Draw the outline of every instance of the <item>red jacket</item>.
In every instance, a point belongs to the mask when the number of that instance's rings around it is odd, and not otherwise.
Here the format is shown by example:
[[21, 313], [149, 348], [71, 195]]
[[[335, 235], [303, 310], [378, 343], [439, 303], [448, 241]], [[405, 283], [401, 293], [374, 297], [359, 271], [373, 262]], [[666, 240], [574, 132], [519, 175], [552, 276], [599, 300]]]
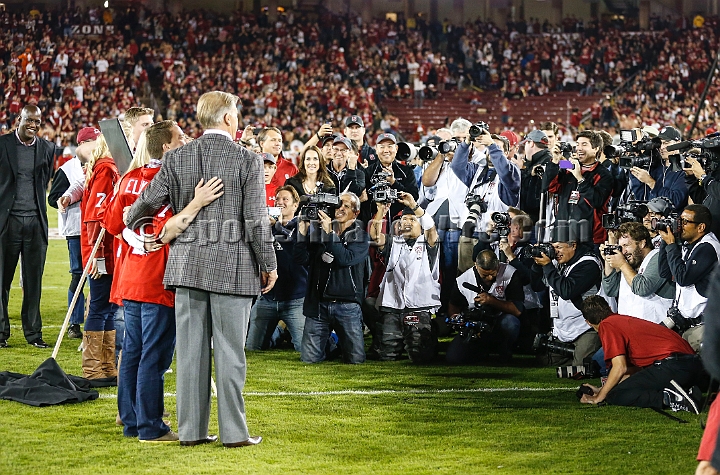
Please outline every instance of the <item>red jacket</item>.
[[106, 201], [112, 198], [115, 184], [119, 181], [120, 177], [118, 170], [112, 158], [102, 157], [95, 163], [90, 180], [86, 185], [81, 205], [82, 226], [81, 231], [81, 248], [84, 266], [92, 257], [105, 258], [105, 263], [108, 274], [112, 275], [114, 271], [113, 234], [106, 232], [95, 256], [90, 255], [99, 235], [104, 212], [107, 205]]

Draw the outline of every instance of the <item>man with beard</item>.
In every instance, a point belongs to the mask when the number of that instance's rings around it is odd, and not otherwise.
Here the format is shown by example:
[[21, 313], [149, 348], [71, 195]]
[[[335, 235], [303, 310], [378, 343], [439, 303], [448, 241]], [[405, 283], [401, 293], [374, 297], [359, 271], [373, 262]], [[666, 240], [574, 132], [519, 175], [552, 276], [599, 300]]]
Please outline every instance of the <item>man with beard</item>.
[[40, 312], [42, 281], [48, 243], [48, 227], [45, 195], [53, 169], [55, 146], [47, 140], [37, 137], [42, 121], [40, 109], [34, 105], [27, 105], [21, 110], [19, 125], [15, 132], [0, 137], [0, 273], [0, 290], [2, 294], [2, 314], [0, 318], [0, 348], [5, 348], [10, 334], [10, 326], [8, 310], [9, 291], [20, 256], [23, 256], [22, 273], [24, 295], [21, 313], [22, 326], [26, 341], [37, 348], [49, 348], [42, 338], [42, 322]]
[[649, 232], [641, 223], [629, 222], [621, 225], [618, 229], [619, 238], [618, 242], [619, 250], [613, 250], [610, 254], [606, 243], [602, 252], [605, 259], [604, 273], [602, 285], [607, 295], [618, 299], [618, 314], [627, 315], [658, 323], [664, 319], [675, 295], [675, 283], [660, 276], [658, 261], [659, 250], [654, 248]]

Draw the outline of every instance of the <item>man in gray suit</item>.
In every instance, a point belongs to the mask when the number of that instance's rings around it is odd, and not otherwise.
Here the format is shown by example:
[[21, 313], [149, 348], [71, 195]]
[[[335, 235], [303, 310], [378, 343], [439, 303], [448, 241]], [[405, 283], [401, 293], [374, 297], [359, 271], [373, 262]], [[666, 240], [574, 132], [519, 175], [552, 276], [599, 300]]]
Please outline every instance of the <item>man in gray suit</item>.
[[276, 261], [265, 203], [265, 190], [262, 158], [233, 142], [238, 127], [237, 96], [219, 91], [202, 94], [197, 107], [197, 117], [204, 130], [203, 136], [182, 147], [166, 153], [161, 169], [129, 211], [126, 220], [130, 228], [140, 227], [145, 219], [168, 201], [174, 213], [181, 210], [193, 199], [196, 184], [202, 179], [221, 178], [224, 185], [224, 195], [200, 211], [197, 217], [171, 245], [164, 280], [165, 285], [176, 289], [177, 410], [179, 439], [184, 447], [216, 441], [216, 437], [208, 436], [211, 399], [210, 386], [211, 373], [210, 346], [213, 337], [218, 396], [218, 416], [221, 440], [226, 447], [238, 447], [259, 444], [262, 438], [249, 436], [242, 393], [246, 376], [245, 341], [253, 296], [270, 291], [277, 278]]

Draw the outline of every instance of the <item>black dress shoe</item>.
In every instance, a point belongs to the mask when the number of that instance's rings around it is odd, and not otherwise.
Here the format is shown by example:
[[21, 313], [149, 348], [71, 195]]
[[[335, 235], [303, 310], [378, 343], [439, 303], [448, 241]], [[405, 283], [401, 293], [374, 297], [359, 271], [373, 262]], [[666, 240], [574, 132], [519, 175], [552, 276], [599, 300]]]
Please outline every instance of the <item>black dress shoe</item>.
[[31, 342], [29, 342], [29, 344], [37, 348], [42, 348], [40, 349], [49, 348], [49, 345], [41, 339], [43, 338], [39, 338]]
[[0, 348], [7, 348], [8, 346], [7, 341], [5, 340], [0, 340]]
[[258, 436], [252, 437], [244, 441], [233, 443], [222, 443], [227, 448], [235, 448], [240, 447], [251, 446], [260, 444], [262, 440], [262, 436]]
[[188, 447], [200, 445], [209, 443], [213, 443], [217, 441], [218, 437], [215, 435], [210, 435], [206, 437], [206, 438], [198, 440], [192, 441], [180, 441], [180, 445]]

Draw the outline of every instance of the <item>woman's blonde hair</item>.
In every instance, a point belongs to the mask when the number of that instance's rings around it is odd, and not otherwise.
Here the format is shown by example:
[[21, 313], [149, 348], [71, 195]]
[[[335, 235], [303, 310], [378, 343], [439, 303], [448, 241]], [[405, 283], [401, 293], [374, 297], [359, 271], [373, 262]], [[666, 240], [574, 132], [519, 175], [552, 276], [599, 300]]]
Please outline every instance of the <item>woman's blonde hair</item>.
[[101, 158], [106, 157], [112, 158], [108, 145], [105, 139], [104, 135], [100, 134], [96, 141], [96, 146], [93, 151], [89, 159], [85, 165], [85, 172], [86, 184], [89, 182], [92, 176], [94, 164]]
[[146, 133], [147, 132], [143, 131], [140, 136], [136, 147], [136, 151], [126, 173], [132, 170], [143, 167], [150, 163], [151, 157], [148, 151], [147, 146], [147, 142]]

